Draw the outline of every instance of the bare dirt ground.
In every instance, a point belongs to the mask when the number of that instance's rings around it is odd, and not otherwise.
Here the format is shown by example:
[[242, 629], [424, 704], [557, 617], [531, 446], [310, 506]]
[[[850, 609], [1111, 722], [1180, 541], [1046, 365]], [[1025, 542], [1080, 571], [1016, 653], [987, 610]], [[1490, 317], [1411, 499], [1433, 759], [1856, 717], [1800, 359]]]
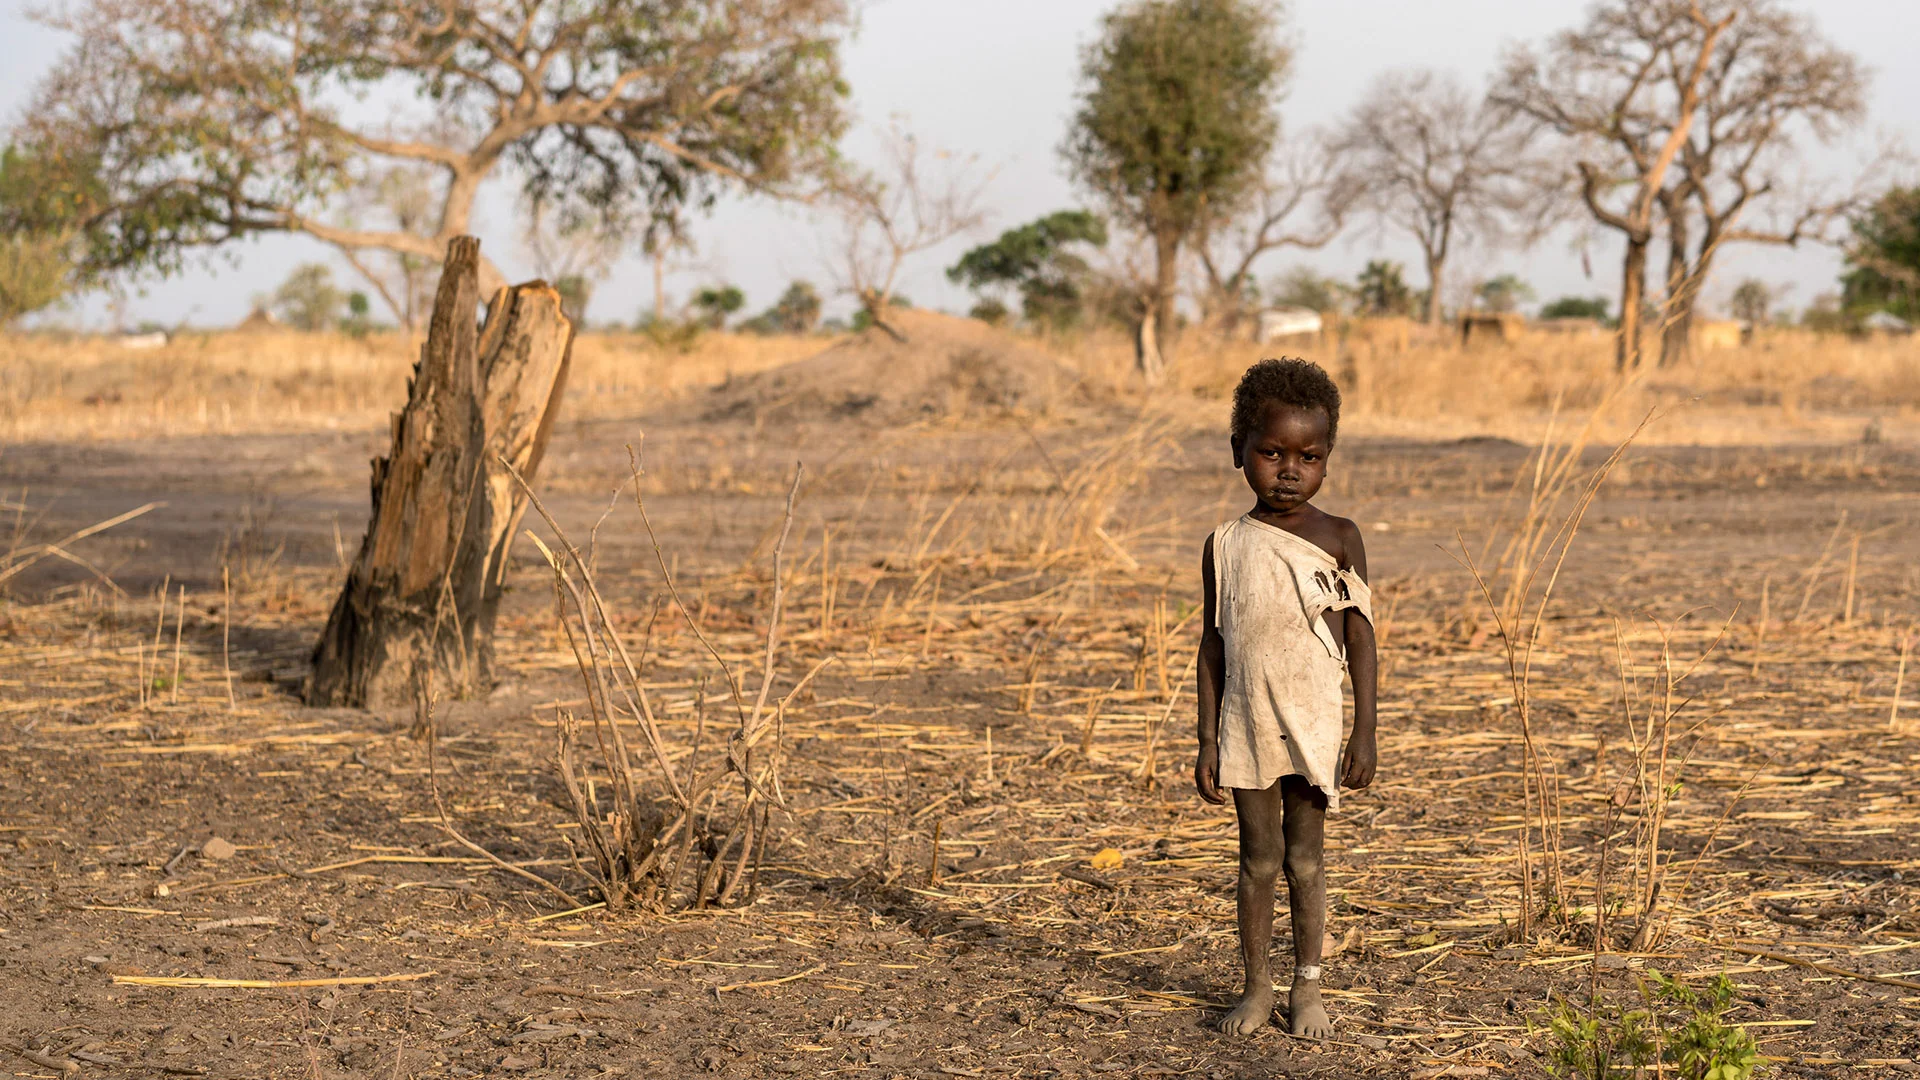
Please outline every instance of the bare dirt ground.
[[[1385, 652], [1381, 780], [1331, 820], [1331, 930], [1347, 947], [1326, 964], [1338, 1039], [1314, 1045], [1272, 1028], [1239, 1042], [1211, 1030], [1239, 983], [1232, 918], [1233, 821], [1191, 794], [1191, 656], [1200, 539], [1247, 500], [1219, 436], [1120, 419], [960, 428], [759, 427], [679, 416], [562, 426], [540, 486], [577, 541], [606, 507], [644, 425], [649, 509], [696, 618], [737, 661], [764, 633], [771, 535], [790, 463], [807, 462], [781, 680], [838, 657], [785, 719], [787, 803], [748, 903], [714, 911], [559, 913], [553, 897], [466, 856], [439, 827], [411, 717], [302, 709], [291, 692], [363, 521], [373, 432], [4, 447], [0, 489], [48, 510], [33, 532], [49, 537], [157, 499], [167, 504], [79, 549], [126, 591], [118, 596], [77, 566], [41, 564], [0, 608], [0, 1039], [15, 1075], [51, 1075], [63, 1059], [99, 1076], [1540, 1076], [1542, 1037], [1528, 1030], [1552, 995], [1584, 995], [1593, 971], [1594, 857], [1611, 836], [1614, 921], [1598, 979], [1623, 996], [1643, 969], [1733, 975], [1743, 1022], [1782, 1076], [1920, 1073], [1920, 707], [1890, 723], [1902, 651], [1920, 607], [1920, 456], [1905, 446], [1635, 450], [1593, 507], [1561, 579], [1532, 682], [1536, 722], [1562, 798], [1567, 897], [1517, 943], [1521, 742], [1498, 636], [1449, 548], [1480, 548], [1530, 457], [1513, 443], [1348, 440], [1323, 503], [1367, 530]], [[580, 681], [553, 618], [550, 579], [524, 546], [499, 641], [507, 678], [491, 698], [445, 706], [436, 775], [458, 826], [496, 852], [581, 892], [552, 760], [557, 712], [580, 707]], [[1606, 800], [1633, 768], [1629, 731], [1661, 697], [1661, 625], [1684, 663], [1719, 644], [1681, 686], [1659, 941], [1633, 953], [1629, 824]], [[684, 613], [670, 606], [630, 505], [600, 528], [599, 564], [677, 747], [690, 742], [704, 661]], [[115, 982], [144, 975], [268, 981], [391, 979], [350, 985], [178, 988]]]

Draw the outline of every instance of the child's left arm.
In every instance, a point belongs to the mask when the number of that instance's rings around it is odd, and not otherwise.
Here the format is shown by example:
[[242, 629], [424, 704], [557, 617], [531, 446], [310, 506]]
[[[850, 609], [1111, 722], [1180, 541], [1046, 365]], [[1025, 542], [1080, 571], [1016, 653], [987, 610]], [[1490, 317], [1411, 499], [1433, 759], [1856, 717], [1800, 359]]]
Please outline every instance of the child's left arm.
[[[1354, 724], [1343, 756], [1339, 783], [1351, 789], [1364, 789], [1373, 782], [1377, 764], [1376, 721], [1378, 660], [1375, 630], [1371, 620], [1350, 609], [1344, 613], [1344, 641], [1354, 700]], [[1369, 579], [1364, 545], [1358, 526], [1347, 520], [1342, 523], [1343, 565], [1357, 573], [1364, 582]]]

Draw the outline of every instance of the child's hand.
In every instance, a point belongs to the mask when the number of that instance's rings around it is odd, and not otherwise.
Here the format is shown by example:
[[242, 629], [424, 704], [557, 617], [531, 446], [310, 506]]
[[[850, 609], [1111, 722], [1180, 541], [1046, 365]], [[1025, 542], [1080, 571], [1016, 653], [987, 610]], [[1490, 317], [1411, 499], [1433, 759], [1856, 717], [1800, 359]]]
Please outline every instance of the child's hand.
[[1350, 739], [1343, 754], [1340, 785], [1347, 788], [1356, 790], [1368, 788], [1374, 780], [1377, 764], [1377, 752], [1375, 738], [1370, 734], [1356, 736]]
[[1196, 763], [1194, 776], [1196, 789], [1204, 801], [1214, 804], [1224, 804], [1228, 799], [1218, 785], [1219, 757], [1217, 744], [1201, 745]]

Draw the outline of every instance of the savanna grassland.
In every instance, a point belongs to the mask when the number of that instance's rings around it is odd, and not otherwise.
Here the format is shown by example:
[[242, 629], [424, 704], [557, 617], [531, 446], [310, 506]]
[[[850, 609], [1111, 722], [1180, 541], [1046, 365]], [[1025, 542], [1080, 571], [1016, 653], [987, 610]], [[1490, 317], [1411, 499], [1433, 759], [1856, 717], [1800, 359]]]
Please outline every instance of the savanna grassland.
[[[416, 716], [301, 707], [299, 680], [367, 515], [367, 459], [383, 451], [414, 345], [394, 338], [193, 335], [142, 354], [87, 340], [9, 339], [0, 365], [0, 493], [9, 517], [0, 624], [0, 1037], [17, 1075], [394, 1076], [1543, 1076], [1555, 1000], [1635, 1001], [1650, 971], [1733, 980], [1731, 1009], [1777, 1076], [1871, 1076], [1920, 1071], [1920, 709], [1911, 654], [1920, 602], [1920, 350], [1911, 344], [1783, 335], [1616, 384], [1605, 341], [1541, 338], [1465, 353], [1449, 342], [1306, 344], [1347, 385], [1348, 411], [1323, 504], [1366, 530], [1383, 652], [1380, 780], [1330, 820], [1328, 993], [1339, 1036], [1326, 1044], [1212, 1031], [1236, 989], [1233, 818], [1192, 795], [1192, 673], [1201, 538], [1249, 500], [1225, 450], [1225, 396], [1252, 346], [1188, 341], [1168, 388], [1150, 396], [1130, 385], [1121, 341], [1039, 342], [1083, 383], [1072, 399], [896, 418], [712, 408], [713, 389], [819, 352], [820, 339], [713, 336], [686, 354], [620, 335], [584, 336], [537, 490], [594, 572], [676, 771], [723, 755], [735, 680], [752, 692], [765, 662], [778, 712], [778, 803], [753, 854], [695, 850], [660, 910], [605, 910], [589, 895], [589, 838], [554, 764], [559, 731], [590, 707], [547, 564], [523, 541], [497, 639], [503, 680], [487, 697], [438, 703], [433, 742], [410, 737]], [[795, 463], [805, 464], [778, 582], [773, 561]], [[631, 446], [659, 555], [632, 499]], [[724, 821], [742, 796], [730, 787], [701, 812]], [[70, 543], [61, 539], [152, 503], [142, 514]], [[483, 861], [454, 831], [520, 871]]]

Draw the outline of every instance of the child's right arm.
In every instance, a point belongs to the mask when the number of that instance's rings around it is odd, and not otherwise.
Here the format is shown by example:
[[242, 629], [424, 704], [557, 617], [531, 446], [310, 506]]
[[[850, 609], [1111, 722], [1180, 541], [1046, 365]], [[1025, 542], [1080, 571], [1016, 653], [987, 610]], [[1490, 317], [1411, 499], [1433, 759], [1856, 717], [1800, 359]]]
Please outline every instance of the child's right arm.
[[1218, 728], [1220, 701], [1224, 686], [1224, 643], [1216, 622], [1216, 585], [1213, 562], [1213, 539], [1210, 534], [1203, 548], [1201, 573], [1203, 586], [1203, 631], [1196, 664], [1198, 713], [1197, 734], [1199, 747], [1195, 770], [1196, 790], [1205, 801], [1216, 804], [1226, 803], [1226, 795], [1218, 785]]

